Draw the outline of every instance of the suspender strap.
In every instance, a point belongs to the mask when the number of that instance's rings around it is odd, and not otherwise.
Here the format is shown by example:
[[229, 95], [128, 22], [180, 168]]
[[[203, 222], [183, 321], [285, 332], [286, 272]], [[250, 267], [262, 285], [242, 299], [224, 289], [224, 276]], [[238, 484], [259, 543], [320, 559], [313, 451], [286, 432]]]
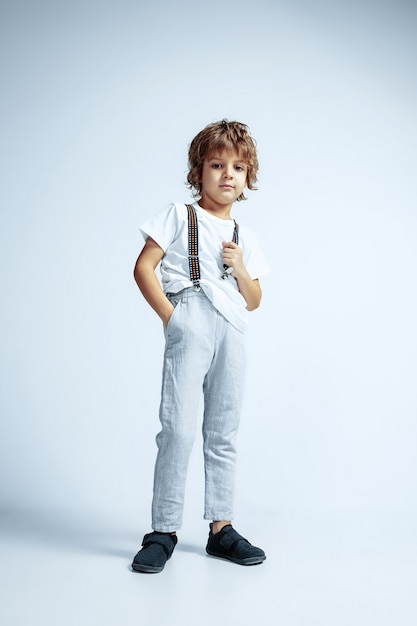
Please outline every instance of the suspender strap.
[[[196, 212], [194, 207], [190, 204], [186, 204], [188, 215], [188, 254], [190, 279], [192, 282], [196, 291], [200, 291], [200, 268], [199, 259], [198, 236], [198, 225]], [[234, 221], [233, 241], [237, 246], [239, 243], [239, 227], [235, 220]], [[223, 266], [224, 270], [220, 278], [226, 279], [234, 269], [224, 264]]]
[[233, 241], [237, 246], [239, 243], [239, 226], [234, 219], [234, 224]]
[[188, 255], [190, 279], [193, 282], [195, 291], [200, 291], [200, 267], [198, 253], [198, 226], [196, 213], [194, 207], [189, 204], [186, 205], [188, 212]]

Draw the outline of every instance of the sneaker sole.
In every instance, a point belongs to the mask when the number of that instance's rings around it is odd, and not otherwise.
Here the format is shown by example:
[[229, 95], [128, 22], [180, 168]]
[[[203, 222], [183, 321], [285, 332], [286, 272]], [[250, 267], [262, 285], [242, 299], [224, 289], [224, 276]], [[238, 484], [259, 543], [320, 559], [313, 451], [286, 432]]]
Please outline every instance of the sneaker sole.
[[263, 563], [266, 559], [266, 556], [248, 557], [244, 559], [238, 559], [234, 557], [220, 554], [206, 550], [207, 554], [210, 556], [217, 558], [230, 561], [234, 563], [247, 566], [259, 564]]
[[158, 567], [145, 565], [141, 565], [133, 563], [132, 564], [132, 569], [137, 572], [148, 573], [159, 573], [165, 568], [163, 567]]

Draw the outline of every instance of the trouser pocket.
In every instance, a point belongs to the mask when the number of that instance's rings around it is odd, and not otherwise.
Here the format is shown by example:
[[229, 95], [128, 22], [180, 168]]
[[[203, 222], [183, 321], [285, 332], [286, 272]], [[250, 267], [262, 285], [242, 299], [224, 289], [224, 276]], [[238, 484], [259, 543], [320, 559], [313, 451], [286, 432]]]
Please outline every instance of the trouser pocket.
[[174, 309], [169, 319], [167, 325], [164, 327], [167, 331], [171, 326], [172, 322], [178, 311], [180, 303], [181, 303], [181, 293], [175, 294], [177, 293], [167, 293], [166, 296], [171, 303], [174, 307]]

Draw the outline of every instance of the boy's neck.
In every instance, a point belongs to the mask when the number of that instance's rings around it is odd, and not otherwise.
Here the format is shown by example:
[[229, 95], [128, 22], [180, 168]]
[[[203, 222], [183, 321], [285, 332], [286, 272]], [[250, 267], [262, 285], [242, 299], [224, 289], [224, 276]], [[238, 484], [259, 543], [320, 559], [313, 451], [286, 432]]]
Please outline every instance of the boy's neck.
[[204, 199], [200, 199], [197, 204], [203, 209], [214, 216], [220, 219], [227, 220], [231, 220], [231, 212], [233, 204], [221, 205], [212, 202], [208, 202]]

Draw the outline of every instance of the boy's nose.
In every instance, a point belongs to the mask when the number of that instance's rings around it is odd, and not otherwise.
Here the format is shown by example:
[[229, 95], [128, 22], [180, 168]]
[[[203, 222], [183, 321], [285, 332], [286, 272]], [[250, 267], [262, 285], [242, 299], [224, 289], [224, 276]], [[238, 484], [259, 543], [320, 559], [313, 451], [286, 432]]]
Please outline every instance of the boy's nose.
[[233, 169], [232, 166], [226, 166], [223, 173], [224, 177], [228, 178], [232, 177], [233, 173]]

